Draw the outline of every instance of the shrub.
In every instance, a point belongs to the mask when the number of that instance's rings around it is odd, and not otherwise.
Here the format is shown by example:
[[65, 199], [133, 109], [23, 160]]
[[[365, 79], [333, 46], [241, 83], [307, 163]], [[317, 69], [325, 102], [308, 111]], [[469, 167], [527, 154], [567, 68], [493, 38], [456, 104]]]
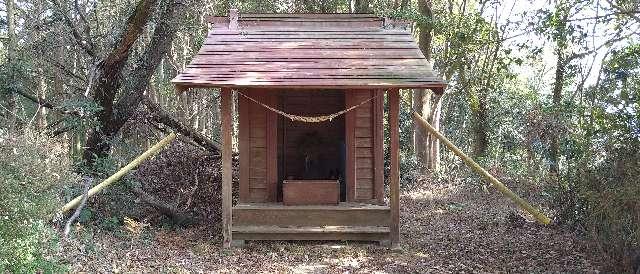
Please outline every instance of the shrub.
[[[61, 194], [64, 187], [69, 186], [71, 182], [77, 179], [70, 171], [70, 163], [66, 155], [66, 150], [63, 145], [52, 141], [45, 136], [29, 133], [13, 137], [0, 137], [0, 156], [0, 200], [0, 272], [24, 273], [60, 271], [59, 266], [50, 256], [56, 241], [56, 234], [47, 221], [62, 204]], [[5, 131], [0, 136], [8, 136]]]
[[585, 174], [580, 181], [581, 185], [581, 196], [584, 200], [584, 204], [587, 211], [587, 215], [583, 222], [592, 236], [598, 240], [598, 248], [612, 261], [612, 265], [621, 269], [611, 269], [617, 271], [630, 271], [633, 267], [633, 261], [640, 247], [640, 185], [637, 180], [640, 176], [640, 146], [625, 146], [627, 147], [612, 152], [605, 160]]
[[611, 272], [630, 272], [640, 255], [640, 185], [637, 180], [640, 176], [640, 142], [631, 138], [617, 139], [611, 138], [601, 143], [600, 149], [589, 152], [576, 160], [575, 168], [568, 171], [568, 176], [550, 192], [554, 198], [555, 206], [559, 211], [557, 217], [558, 221], [565, 224], [574, 226], [591, 238], [595, 250], [602, 254], [608, 261]]

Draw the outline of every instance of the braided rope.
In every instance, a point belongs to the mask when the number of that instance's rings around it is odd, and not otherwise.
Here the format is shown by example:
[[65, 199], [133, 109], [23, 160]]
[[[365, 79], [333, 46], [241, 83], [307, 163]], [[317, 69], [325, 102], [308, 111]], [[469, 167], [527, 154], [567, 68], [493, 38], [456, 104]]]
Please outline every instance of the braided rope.
[[327, 121], [331, 121], [335, 118], [340, 116], [361, 106], [373, 100], [378, 97], [384, 93], [380, 93], [368, 99], [363, 101], [356, 105], [350, 107], [341, 111], [331, 114], [327, 115], [315, 116], [302, 116], [298, 115], [290, 114], [267, 105], [252, 98], [246, 95], [239, 91], [237, 91], [240, 95], [255, 103], [260, 105], [276, 113], [288, 118], [292, 121], [296, 121], [308, 123], [317, 123]]

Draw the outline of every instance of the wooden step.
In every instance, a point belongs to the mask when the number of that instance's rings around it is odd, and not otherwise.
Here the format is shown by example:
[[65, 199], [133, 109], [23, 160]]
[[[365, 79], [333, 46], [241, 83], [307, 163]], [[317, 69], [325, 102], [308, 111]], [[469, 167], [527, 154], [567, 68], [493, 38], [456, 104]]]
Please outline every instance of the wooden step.
[[234, 240], [347, 240], [370, 241], [383, 241], [389, 239], [389, 227], [369, 226], [298, 226], [290, 227], [268, 226], [238, 226], [234, 225], [232, 228], [232, 236]]
[[346, 233], [389, 233], [389, 227], [380, 227], [368, 226], [366, 227], [362, 226], [358, 227], [346, 226], [336, 226], [314, 227], [289, 227], [267, 226], [232, 226], [232, 232], [252, 233], [333, 233], [337, 232]]
[[281, 204], [239, 204], [233, 208], [233, 226], [266, 226], [289, 227], [293, 226], [308, 227], [326, 227], [331, 226], [354, 227], [388, 227], [390, 220], [390, 208], [385, 206], [355, 203], [343, 203], [333, 206], [320, 205], [314, 206], [285, 206]]

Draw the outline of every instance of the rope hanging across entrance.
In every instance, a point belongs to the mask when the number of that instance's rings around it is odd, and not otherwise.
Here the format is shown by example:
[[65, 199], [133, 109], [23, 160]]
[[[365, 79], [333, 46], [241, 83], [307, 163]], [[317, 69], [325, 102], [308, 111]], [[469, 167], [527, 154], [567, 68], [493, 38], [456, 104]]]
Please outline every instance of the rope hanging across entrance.
[[332, 114], [317, 116], [302, 116], [298, 115], [290, 114], [278, 109], [274, 108], [256, 100], [246, 95], [239, 91], [237, 91], [240, 95], [253, 102], [260, 105], [265, 108], [278, 114], [288, 118], [292, 121], [296, 121], [308, 123], [317, 123], [327, 121], [331, 121], [335, 118], [340, 116], [361, 106], [373, 100], [379, 96], [385, 93], [380, 93], [355, 105], [348, 108]]

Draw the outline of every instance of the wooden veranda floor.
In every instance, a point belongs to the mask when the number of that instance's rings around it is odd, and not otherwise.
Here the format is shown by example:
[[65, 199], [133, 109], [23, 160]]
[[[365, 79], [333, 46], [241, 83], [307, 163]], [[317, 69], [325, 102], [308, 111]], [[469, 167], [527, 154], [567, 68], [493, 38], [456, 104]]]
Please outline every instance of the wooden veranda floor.
[[244, 203], [233, 206], [233, 213], [232, 232], [234, 240], [351, 240], [374, 241], [385, 241], [389, 239], [389, 227], [391, 219], [389, 206], [355, 203], [341, 203], [337, 205], [322, 205], [286, 206], [281, 203]]

